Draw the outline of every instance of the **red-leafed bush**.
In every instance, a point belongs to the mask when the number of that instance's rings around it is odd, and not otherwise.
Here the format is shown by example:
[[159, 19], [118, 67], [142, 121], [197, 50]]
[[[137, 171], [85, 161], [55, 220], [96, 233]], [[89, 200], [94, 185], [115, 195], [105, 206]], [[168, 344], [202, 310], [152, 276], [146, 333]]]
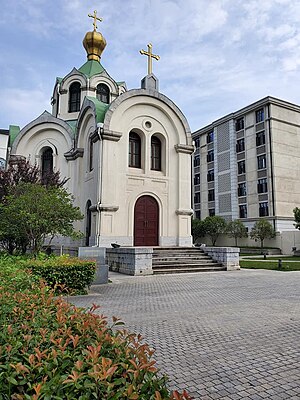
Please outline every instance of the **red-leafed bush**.
[[152, 357], [153, 351], [145, 344], [141, 343], [141, 337], [129, 333], [123, 329], [112, 329], [117, 325], [122, 325], [116, 318], [110, 326], [105, 316], [95, 314], [96, 306], [89, 310], [78, 309], [60, 298], [56, 300], [46, 286], [37, 285], [31, 275], [17, 268], [12, 263], [0, 261], [0, 399], [78, 399], [82, 400], [99, 399], [151, 399], [155, 400], [166, 399], [188, 399], [188, 394], [170, 393], [166, 385], [166, 378], [159, 376]]

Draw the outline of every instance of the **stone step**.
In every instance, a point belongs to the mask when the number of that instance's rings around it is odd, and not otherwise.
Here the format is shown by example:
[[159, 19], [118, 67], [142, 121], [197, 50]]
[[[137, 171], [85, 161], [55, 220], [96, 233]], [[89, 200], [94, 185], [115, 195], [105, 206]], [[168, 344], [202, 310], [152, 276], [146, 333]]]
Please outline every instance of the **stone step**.
[[164, 264], [165, 265], [169, 265], [193, 264], [197, 264], [201, 265], [201, 264], [205, 265], [208, 263], [216, 263], [216, 262], [209, 258], [207, 259], [185, 259], [187, 258], [182, 259], [178, 259], [174, 260], [167, 259], [161, 258], [163, 259], [152, 260], [152, 265], [154, 266], [159, 264], [160, 265]]
[[163, 268], [153, 269], [153, 273], [154, 275], [161, 274], [165, 274], [184, 273], [188, 273], [205, 272], [209, 272], [226, 271], [226, 268], [221, 265], [217, 264], [214, 266], [209, 266], [205, 267], [201, 266], [194, 268], [190, 268], [180, 267], [169, 269]]
[[167, 257], [159, 257], [161, 258], [156, 258], [152, 259], [152, 264], [158, 264], [162, 262], [172, 263], [173, 262], [177, 263], [184, 262], [191, 262], [206, 263], [207, 261], [211, 261], [211, 258], [207, 257], [208, 258], [194, 257], [182, 257], [184, 258], [178, 257], [171, 258]]
[[176, 257], [174, 256], [181, 257], [193, 257], [197, 256], [202, 257], [206, 257], [208, 256], [204, 253], [198, 252], [189, 253], [185, 252], [173, 252], [175, 253], [167, 252], [164, 252], [160, 253], [153, 253], [153, 257]]
[[213, 260], [207, 255], [206, 255], [202, 249], [191, 247], [180, 248], [178, 247], [166, 247], [162, 248], [153, 248], [152, 267], [154, 274], [163, 274], [196, 272], [219, 271], [224, 271], [227, 269], [219, 263]]
[[212, 260], [209, 261], [205, 263], [193, 262], [180, 263], [182, 262], [173, 263], [163, 262], [152, 265], [153, 270], [154, 269], [161, 268], [178, 268], [182, 267], [185, 268], [189, 267], [193, 268], [198, 267], [202, 267], [204, 268], [208, 266], [221, 266], [223, 265]]

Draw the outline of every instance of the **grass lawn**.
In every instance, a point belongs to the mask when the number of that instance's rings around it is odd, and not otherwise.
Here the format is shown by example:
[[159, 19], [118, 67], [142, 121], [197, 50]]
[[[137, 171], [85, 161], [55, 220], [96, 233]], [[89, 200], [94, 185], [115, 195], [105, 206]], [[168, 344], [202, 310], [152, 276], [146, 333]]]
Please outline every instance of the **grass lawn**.
[[283, 271], [300, 271], [300, 261], [296, 262], [282, 261], [282, 268], [278, 269], [278, 262], [276, 259], [273, 261], [267, 260], [269, 261], [260, 261], [256, 259], [257, 260], [240, 260], [240, 268], [257, 269], [280, 270]]
[[[267, 255], [267, 260], [272, 261], [277, 261], [278, 263], [278, 259], [280, 259], [284, 261], [295, 261], [300, 262], [300, 256], [285, 256], [277, 255], [275, 256]], [[255, 260], [262, 260], [265, 258], [262, 256], [256, 256], [252, 254], [251, 256], [255, 256]], [[241, 257], [246, 257], [250, 256], [250, 254], [240, 254]], [[254, 259], [252, 258], [251, 258], [252, 260]]]

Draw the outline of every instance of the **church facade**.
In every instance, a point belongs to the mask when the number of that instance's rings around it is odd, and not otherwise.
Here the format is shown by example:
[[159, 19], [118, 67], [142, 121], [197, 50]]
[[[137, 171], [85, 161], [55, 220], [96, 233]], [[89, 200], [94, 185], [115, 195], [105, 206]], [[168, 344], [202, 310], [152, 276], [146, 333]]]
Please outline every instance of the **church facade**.
[[[84, 244], [88, 246], [110, 247], [112, 242], [124, 246], [191, 246], [191, 214], [191, 159], [194, 149], [189, 125], [185, 117], [175, 104], [158, 90], [158, 81], [150, 68], [139, 89], [127, 90], [125, 82], [117, 82], [109, 75], [100, 62], [101, 55], [106, 43], [101, 33], [96, 30], [95, 18], [94, 23], [94, 31], [87, 33], [83, 42], [88, 58], [87, 62], [78, 69], [75, 68], [63, 78], [57, 78], [52, 97], [52, 114], [46, 111], [36, 119], [24, 127], [10, 142], [11, 149], [10, 156], [16, 158], [21, 156], [40, 166], [44, 172], [51, 170], [60, 171], [62, 177], [69, 178], [65, 188], [74, 195], [74, 202], [81, 210], [85, 217], [77, 226], [85, 235]], [[148, 47], [150, 52], [143, 52], [149, 57], [149, 67], [152, 61], [152, 47]]]

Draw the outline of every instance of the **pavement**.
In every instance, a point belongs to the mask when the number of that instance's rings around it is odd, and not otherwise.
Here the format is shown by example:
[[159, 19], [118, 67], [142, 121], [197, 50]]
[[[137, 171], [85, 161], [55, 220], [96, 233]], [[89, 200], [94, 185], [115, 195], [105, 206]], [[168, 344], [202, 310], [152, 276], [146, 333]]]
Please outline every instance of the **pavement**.
[[300, 272], [289, 272], [258, 270], [242, 270], [238, 271], [165, 275], [141, 277], [132, 277], [110, 272], [111, 283], [92, 287], [89, 295], [70, 298], [76, 306], [89, 307], [94, 303], [100, 305], [99, 313], [120, 317], [130, 331], [141, 333], [147, 343], [156, 350], [154, 357], [162, 373], [170, 376], [169, 388], [180, 390], [186, 389], [195, 399], [208, 400], [214, 399], [239, 400], [279, 399], [300, 400]]

